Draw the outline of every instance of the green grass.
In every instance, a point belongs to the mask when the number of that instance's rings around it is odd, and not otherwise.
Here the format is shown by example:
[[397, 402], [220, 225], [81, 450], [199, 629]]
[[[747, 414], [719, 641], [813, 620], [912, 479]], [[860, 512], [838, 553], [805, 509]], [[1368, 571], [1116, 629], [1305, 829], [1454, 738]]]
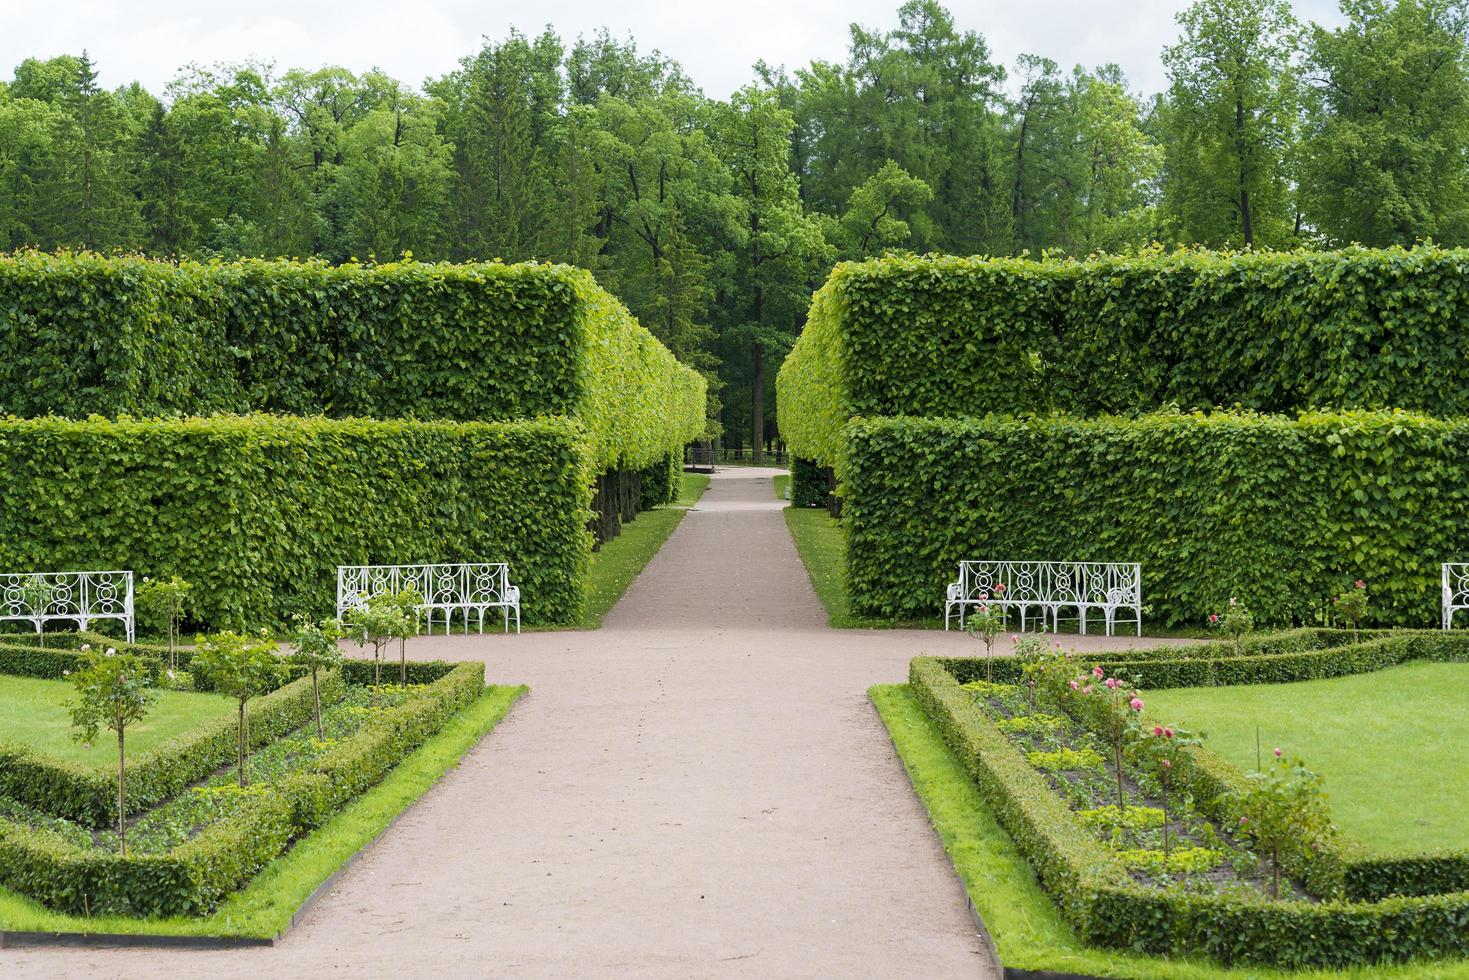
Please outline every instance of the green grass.
[[[71, 739], [72, 727], [68, 703], [74, 695], [70, 681], [0, 675], [0, 742], [23, 742], [49, 757], [99, 766], [110, 766], [116, 763], [116, 738], [105, 730], [90, 749]], [[220, 695], [159, 691], [146, 719], [127, 729], [128, 753], [140, 753], [217, 717], [230, 715], [234, 709], [232, 701]]]
[[585, 597], [580, 617], [573, 629], [597, 629], [604, 617], [623, 595], [632, 582], [652, 558], [708, 487], [710, 476], [684, 473], [678, 503], [639, 513], [636, 521], [625, 525], [618, 536], [605, 544], [592, 556]]
[[787, 507], [784, 513], [797, 550], [828, 616], [828, 625], [834, 628], [942, 628], [942, 619], [937, 617], [911, 621], [898, 621], [858, 616], [851, 614], [844, 580], [847, 545], [846, 532], [824, 509]]
[[776, 475], [773, 479], [774, 491], [777, 499], [786, 499], [786, 493], [789, 486], [791, 478], [789, 474]]
[[1469, 715], [1463, 708], [1463, 693], [1469, 686], [1469, 664], [1415, 662], [1363, 675], [1301, 683], [1163, 690], [1148, 695], [1149, 715], [1207, 734], [1206, 746], [1241, 768], [1252, 769], [1256, 766], [1256, 725], [1265, 755], [1277, 746], [1302, 757], [1307, 766], [1325, 776], [1325, 788], [1337, 826], [1379, 853], [1463, 849], [1469, 833]]
[[264, 938], [276, 937], [287, 928], [293, 915], [321, 883], [385, 829], [388, 824], [443, 776], [464, 754], [493, 729], [527, 688], [495, 685], [457, 716], [437, 735], [411, 754], [379, 784], [271, 864], [210, 916], [194, 919], [137, 920], [119, 917], [85, 918], [61, 915], [5, 889], [0, 889], [0, 929], [15, 931], [42, 931]]
[[1325, 977], [1396, 980], [1431, 977], [1437, 980], [1469, 980], [1469, 962], [1461, 960], [1338, 971], [1291, 972], [1254, 967], [1226, 969], [1201, 961], [1171, 960], [1128, 953], [1090, 949], [1081, 944], [1038, 885], [1026, 861], [999, 824], [958, 760], [952, 755], [906, 685], [882, 685], [869, 692], [892, 737], [901, 759], [957, 872], [997, 947], [1002, 963], [1016, 969], [1061, 971], [1126, 980], [1190, 980]]

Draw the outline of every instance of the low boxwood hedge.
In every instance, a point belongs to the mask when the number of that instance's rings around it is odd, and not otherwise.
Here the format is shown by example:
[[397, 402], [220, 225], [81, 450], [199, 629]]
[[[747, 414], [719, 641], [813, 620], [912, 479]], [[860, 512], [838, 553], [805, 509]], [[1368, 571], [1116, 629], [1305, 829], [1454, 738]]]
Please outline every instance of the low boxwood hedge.
[[[1362, 630], [1354, 643], [1351, 631], [1305, 628], [1278, 633], [1257, 634], [1243, 638], [1241, 656], [1231, 641], [1153, 647], [1149, 649], [1093, 652], [1078, 657], [1087, 666], [1099, 665], [1120, 676], [1135, 678], [1139, 685], [1151, 689], [1297, 682], [1366, 673], [1420, 659], [1447, 662], [1469, 662], [1469, 631], [1415, 630]], [[992, 676], [1003, 684], [1019, 682], [1020, 663], [1012, 658], [945, 658], [944, 666], [963, 682]]]
[[[46, 757], [21, 744], [0, 742], [0, 793], [50, 814], [96, 828], [111, 826], [116, 820], [116, 778], [114, 770]], [[205, 723], [127, 760], [128, 813], [141, 812], [164, 801], [236, 758], [237, 720], [232, 714]], [[250, 702], [247, 708], [250, 742], [255, 746], [265, 745], [303, 726], [314, 716], [311, 680], [303, 678]], [[336, 671], [326, 671], [318, 677], [324, 704], [340, 698], [342, 681]]]
[[[1469, 892], [1354, 902], [1338, 897], [1319, 902], [1189, 894], [1138, 886], [1101, 843], [1086, 833], [1062, 800], [975, 705], [972, 698], [936, 658], [917, 658], [910, 665], [910, 680], [916, 699], [935, 722], [946, 743], [969, 772], [1067, 920], [1087, 944], [1167, 956], [1207, 956], [1224, 963], [1260, 964], [1290, 968], [1341, 967], [1469, 954]], [[1329, 894], [1336, 885], [1328, 873], [1312, 883], [1313, 890]], [[1226, 778], [1222, 773], [1195, 772], [1197, 783]]]
[[457, 664], [397, 706], [382, 712], [375, 723], [334, 747], [305, 772], [294, 773], [275, 786], [275, 792], [255, 795], [231, 819], [223, 820], [166, 854], [117, 856], [77, 847], [56, 835], [0, 818], [0, 884], [68, 914], [120, 914], [144, 916], [197, 915], [208, 911], [288, 846], [372, 785], [484, 691], [484, 665], [478, 662]]

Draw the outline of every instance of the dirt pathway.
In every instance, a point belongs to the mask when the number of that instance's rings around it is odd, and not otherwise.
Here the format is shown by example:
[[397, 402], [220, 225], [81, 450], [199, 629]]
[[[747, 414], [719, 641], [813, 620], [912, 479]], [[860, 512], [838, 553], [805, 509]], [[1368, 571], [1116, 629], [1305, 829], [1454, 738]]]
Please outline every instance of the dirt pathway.
[[409, 645], [418, 658], [486, 659], [491, 681], [529, 683], [532, 694], [348, 871], [298, 927], [274, 948], [217, 952], [15, 950], [0, 952], [0, 976], [302, 976], [337, 971], [355, 976], [678, 977], [980, 977], [992, 975], [953, 872], [865, 694], [868, 685], [903, 680], [909, 658], [922, 652], [969, 648], [956, 633], [828, 631], [771, 489], [770, 472], [734, 469], [717, 474], [710, 489], [597, 632], [426, 638]]

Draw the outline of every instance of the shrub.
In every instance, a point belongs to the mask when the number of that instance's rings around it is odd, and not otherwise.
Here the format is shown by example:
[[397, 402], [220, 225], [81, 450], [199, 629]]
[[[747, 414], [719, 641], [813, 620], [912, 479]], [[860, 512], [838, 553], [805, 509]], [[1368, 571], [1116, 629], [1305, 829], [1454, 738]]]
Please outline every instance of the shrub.
[[827, 470], [810, 460], [797, 457], [792, 458], [790, 489], [791, 506], [802, 508], [827, 506], [828, 488]]
[[1259, 622], [1280, 624], [1312, 619], [1346, 579], [1359, 576], [1374, 582], [1368, 623], [1414, 625], [1437, 621], [1439, 565], [1446, 555], [1469, 554], [1469, 419], [1438, 420], [1400, 412], [1347, 412], [1286, 418], [1245, 414], [1187, 415], [1168, 413], [1128, 419], [870, 419], [852, 423], [847, 434], [844, 519], [850, 528], [847, 572], [854, 613], [909, 619], [938, 612], [959, 560], [989, 557], [1142, 562], [1143, 599], [1154, 623], [1196, 624], [1233, 594], [1249, 604]]
[[1469, 289], [1465, 250], [1424, 247], [1411, 250], [1351, 248], [1335, 252], [1214, 254], [1205, 252], [1153, 253], [1079, 261], [898, 256], [839, 265], [813, 299], [806, 327], [777, 378], [780, 431], [794, 453], [830, 465], [840, 463], [841, 430], [852, 416], [953, 416], [1058, 410], [1080, 414], [1150, 410], [1172, 403], [1188, 408], [1238, 405], [1263, 411], [1290, 412], [1314, 407], [1411, 408], [1439, 415], [1469, 415], [1469, 308], [1460, 301]]
[[507, 561], [523, 594], [525, 617], [534, 622], [568, 622], [577, 615], [590, 542], [587, 533], [589, 464], [582, 426], [562, 418], [493, 423], [340, 420], [248, 416], [168, 420], [0, 420], [0, 527], [0, 567], [124, 567], [155, 577], [177, 574], [194, 584], [194, 615], [208, 627], [286, 626], [296, 610], [334, 608], [336, 565], [456, 560]]

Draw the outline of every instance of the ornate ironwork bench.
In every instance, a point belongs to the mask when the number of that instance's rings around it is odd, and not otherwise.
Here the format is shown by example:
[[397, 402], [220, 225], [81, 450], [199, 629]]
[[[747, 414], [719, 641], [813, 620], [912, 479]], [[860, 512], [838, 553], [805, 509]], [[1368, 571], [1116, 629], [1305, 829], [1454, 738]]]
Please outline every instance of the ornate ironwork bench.
[[115, 620], [123, 624], [128, 642], [134, 642], [135, 633], [133, 571], [104, 571], [0, 573], [0, 620], [32, 623], [37, 633], [42, 633], [44, 623], [60, 621], [75, 622], [80, 630], [86, 631], [94, 621]]
[[436, 615], [442, 614], [446, 635], [450, 630], [453, 616], [459, 612], [464, 618], [464, 631], [468, 634], [471, 614], [477, 614], [479, 631], [483, 633], [486, 610], [501, 609], [504, 619], [504, 629], [508, 632], [513, 612], [516, 632], [520, 633], [520, 589], [509, 582], [509, 566], [504, 563], [459, 563], [451, 564], [337, 566], [337, 617], [343, 617], [349, 609], [382, 595], [395, 593], [411, 587], [423, 598], [419, 608], [424, 612], [426, 629], [431, 633]]
[[1469, 563], [1443, 563], [1442, 568], [1442, 603], [1443, 629], [1452, 629], [1455, 613], [1459, 611], [1469, 612]]
[[1062, 610], [1074, 610], [1082, 635], [1086, 633], [1088, 612], [1100, 611], [1104, 618], [1106, 635], [1113, 635], [1119, 612], [1132, 610], [1137, 632], [1141, 636], [1141, 566], [1137, 563], [1062, 562], [1035, 561], [960, 561], [958, 581], [947, 585], [944, 628], [949, 629], [951, 614], [957, 609], [962, 630], [968, 608], [981, 605], [1000, 608], [1007, 616], [1011, 608], [1019, 611], [1021, 632], [1030, 614], [1039, 613], [1043, 630], [1048, 622], [1058, 629]]

